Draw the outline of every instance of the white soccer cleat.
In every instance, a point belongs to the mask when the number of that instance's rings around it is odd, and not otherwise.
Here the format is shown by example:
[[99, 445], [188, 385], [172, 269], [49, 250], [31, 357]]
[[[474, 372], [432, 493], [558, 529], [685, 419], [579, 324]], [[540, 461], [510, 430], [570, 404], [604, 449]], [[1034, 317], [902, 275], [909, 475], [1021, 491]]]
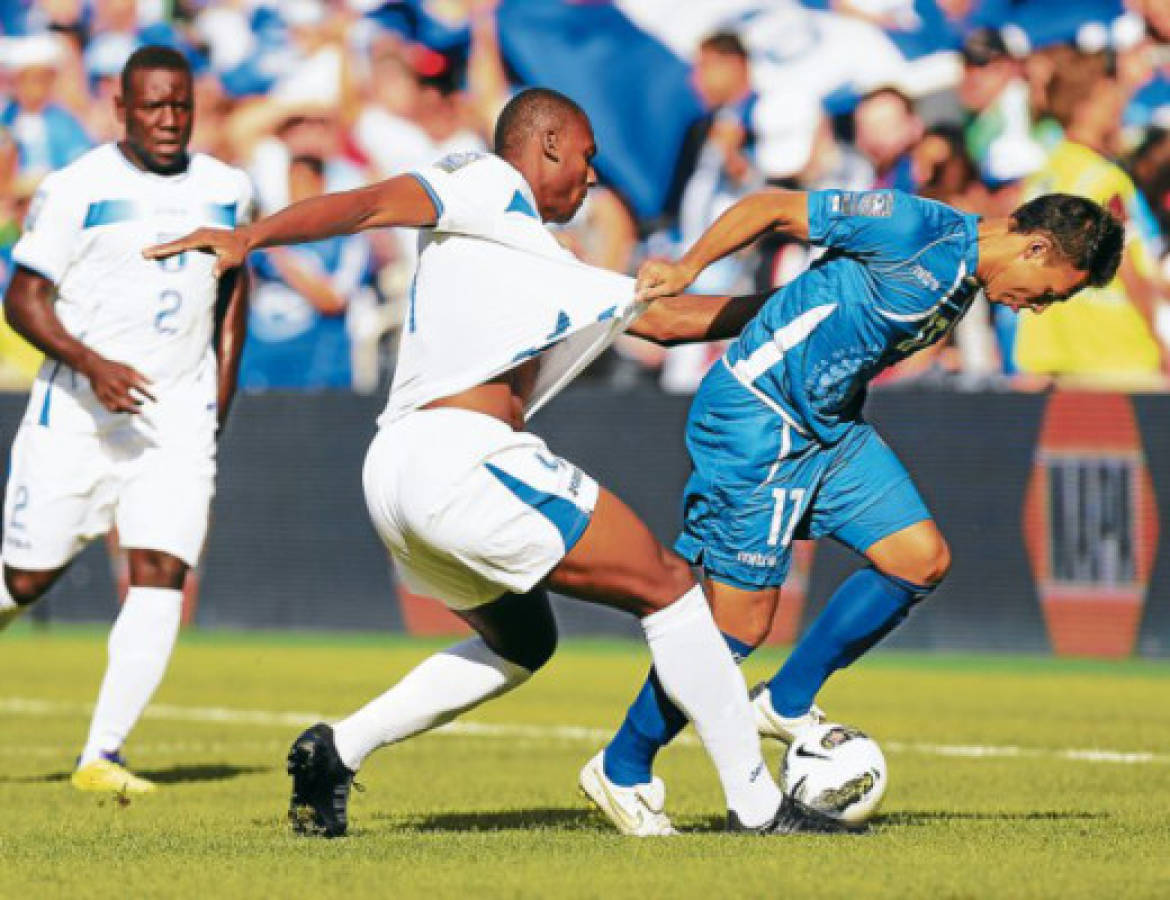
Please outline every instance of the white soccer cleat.
[[660, 778], [654, 777], [650, 783], [626, 787], [615, 785], [604, 773], [604, 749], [586, 763], [579, 775], [580, 789], [617, 828], [622, 834], [641, 837], [672, 836], [678, 834], [664, 811], [665, 799], [665, 786]]
[[750, 690], [751, 701], [754, 711], [757, 730], [760, 736], [789, 744], [810, 727], [822, 724], [826, 721], [826, 716], [820, 708], [814, 705], [804, 715], [793, 717], [786, 717], [779, 714], [772, 705], [770, 693], [767, 682], [762, 682]]

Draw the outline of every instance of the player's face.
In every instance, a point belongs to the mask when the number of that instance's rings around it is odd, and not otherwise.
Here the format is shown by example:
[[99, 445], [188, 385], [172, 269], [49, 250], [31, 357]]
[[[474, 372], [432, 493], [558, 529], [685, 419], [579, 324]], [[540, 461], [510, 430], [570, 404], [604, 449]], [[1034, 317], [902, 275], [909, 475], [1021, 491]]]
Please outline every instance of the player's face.
[[1087, 284], [1087, 273], [1077, 269], [1067, 261], [1050, 253], [1046, 243], [1031, 244], [1000, 272], [992, 276], [984, 286], [988, 299], [1018, 311], [1026, 309], [1040, 314], [1055, 303], [1068, 299]]
[[125, 129], [124, 149], [145, 169], [163, 174], [182, 170], [186, 164], [187, 150], [194, 119], [193, 85], [189, 74], [182, 71], [158, 68], [138, 70], [132, 73], [129, 92], [115, 102], [118, 116]]
[[559, 136], [559, 159], [549, 186], [550, 197], [545, 207], [547, 211], [545, 218], [549, 221], [561, 223], [569, 221], [580, 208], [590, 187], [596, 183], [596, 176], [592, 166], [592, 161], [597, 151], [592, 129], [588, 121], [582, 117], [574, 117], [562, 127]]

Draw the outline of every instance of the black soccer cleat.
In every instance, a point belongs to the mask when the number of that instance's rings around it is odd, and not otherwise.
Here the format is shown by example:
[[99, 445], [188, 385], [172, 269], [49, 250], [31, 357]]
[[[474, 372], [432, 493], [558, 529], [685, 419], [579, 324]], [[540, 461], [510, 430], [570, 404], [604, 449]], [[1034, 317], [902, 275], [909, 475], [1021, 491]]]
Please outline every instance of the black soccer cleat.
[[293, 743], [287, 756], [287, 771], [293, 781], [288, 817], [294, 833], [331, 838], [345, 835], [347, 828], [347, 806], [355, 774], [342, 763], [335, 745], [332, 728], [324, 723], [319, 723], [304, 731]]
[[868, 829], [866, 825], [852, 825], [833, 818], [806, 805], [784, 794], [780, 805], [772, 819], [760, 826], [752, 827], [743, 825], [734, 811], [729, 811], [728, 816], [727, 831], [734, 833], [768, 835], [813, 834], [864, 834]]

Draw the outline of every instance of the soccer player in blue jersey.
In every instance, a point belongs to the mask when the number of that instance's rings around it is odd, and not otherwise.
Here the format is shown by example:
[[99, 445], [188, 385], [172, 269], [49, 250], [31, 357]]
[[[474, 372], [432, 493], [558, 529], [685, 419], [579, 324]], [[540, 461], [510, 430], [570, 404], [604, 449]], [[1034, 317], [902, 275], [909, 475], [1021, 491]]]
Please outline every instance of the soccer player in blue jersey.
[[[678, 294], [708, 265], [771, 231], [827, 248], [809, 270], [772, 294], [702, 382], [688, 417], [686, 441], [694, 469], [684, 490], [682, 531], [674, 548], [703, 572], [715, 618], [737, 660], [748, 656], [768, 633], [788, 569], [793, 539], [831, 537], [867, 558], [868, 565], [846, 578], [775, 676], [752, 691], [759, 733], [786, 742], [823, 717], [813, 700], [831, 673], [852, 663], [900, 623], [940, 582], [950, 566], [950, 550], [906, 470], [862, 414], [868, 382], [883, 369], [945, 337], [981, 289], [993, 303], [1040, 312], [1087, 286], [1108, 284], [1117, 269], [1123, 242], [1122, 225], [1094, 202], [1067, 195], [1046, 195], [1021, 206], [1008, 219], [982, 220], [942, 204], [895, 191], [810, 193], [770, 190], [748, 196], [729, 208], [678, 262], [647, 262], [638, 275], [644, 300]], [[686, 724], [651, 672], [614, 739], [581, 770], [580, 785], [622, 832], [643, 835], [670, 833], [659, 780], [651, 775], [654, 756]]]

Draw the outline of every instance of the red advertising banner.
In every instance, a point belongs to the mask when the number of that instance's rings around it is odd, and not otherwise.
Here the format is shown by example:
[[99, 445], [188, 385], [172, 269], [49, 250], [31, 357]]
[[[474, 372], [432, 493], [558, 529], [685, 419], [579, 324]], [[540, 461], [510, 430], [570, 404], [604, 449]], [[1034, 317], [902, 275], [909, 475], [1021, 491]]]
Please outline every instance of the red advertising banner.
[[1023, 532], [1052, 648], [1060, 655], [1120, 657], [1133, 653], [1158, 540], [1158, 517], [1156, 501], [1132, 404], [1125, 395], [1060, 391], [1049, 397], [1023, 509]]

